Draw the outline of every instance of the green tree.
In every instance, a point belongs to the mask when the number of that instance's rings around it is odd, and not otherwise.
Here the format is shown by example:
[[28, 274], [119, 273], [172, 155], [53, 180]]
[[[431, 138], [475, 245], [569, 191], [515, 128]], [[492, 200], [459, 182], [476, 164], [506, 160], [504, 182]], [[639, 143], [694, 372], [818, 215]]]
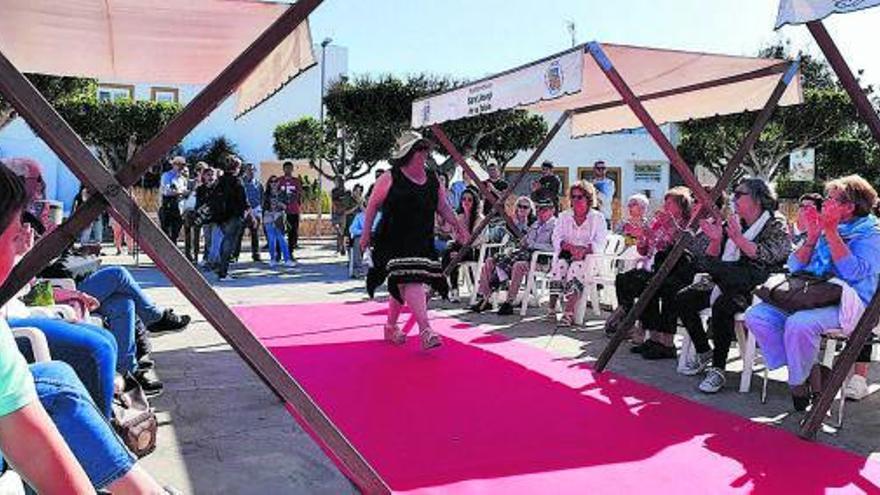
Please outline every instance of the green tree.
[[[804, 104], [778, 108], [761, 134], [758, 141], [742, 163], [741, 172], [771, 180], [785, 170], [791, 152], [807, 148], [816, 148], [818, 156], [822, 156], [824, 143], [837, 139], [856, 137], [860, 132], [861, 124], [847, 94], [839, 84], [825, 61], [816, 59], [807, 54], [800, 53]], [[681, 141], [678, 148], [684, 159], [693, 166], [699, 165], [707, 169], [717, 177], [737, 148], [744, 139], [755, 119], [756, 111], [716, 117], [681, 123]], [[778, 44], [761, 50], [758, 56], [791, 59], [788, 44]]]
[[[28, 79], [40, 92], [47, 101], [54, 106], [64, 102], [81, 98], [93, 97], [97, 90], [97, 82], [93, 79], [70, 77], [62, 77], [37, 74], [25, 74]], [[0, 95], [0, 131], [17, 117], [17, 113], [10, 103]]]
[[[412, 102], [417, 98], [450, 88], [461, 82], [452, 79], [419, 74], [404, 80], [389, 76], [374, 78], [362, 77], [353, 81], [343, 80], [330, 87], [325, 98], [328, 113], [323, 128], [317, 120], [308, 117], [280, 125], [275, 132], [275, 154], [282, 159], [306, 159], [327, 178], [337, 183], [369, 174], [378, 163], [389, 158], [396, 138], [402, 131], [410, 127]], [[444, 124], [444, 128], [451, 141], [467, 157], [471, 156], [484, 165], [491, 161], [504, 167], [518, 152], [536, 146], [546, 132], [547, 127], [542, 118], [523, 111], [501, 111], [494, 113]], [[442, 148], [438, 147], [437, 152], [447, 158], [444, 163], [431, 165], [445, 171], [453, 170], [455, 166]], [[432, 137], [429, 131], [425, 137]]]
[[130, 160], [135, 153], [164, 127], [180, 110], [180, 105], [175, 103], [121, 100], [112, 102], [100, 101], [93, 97], [62, 102], [57, 107], [59, 112], [88, 145], [92, 146], [100, 160], [113, 171], [117, 171]]

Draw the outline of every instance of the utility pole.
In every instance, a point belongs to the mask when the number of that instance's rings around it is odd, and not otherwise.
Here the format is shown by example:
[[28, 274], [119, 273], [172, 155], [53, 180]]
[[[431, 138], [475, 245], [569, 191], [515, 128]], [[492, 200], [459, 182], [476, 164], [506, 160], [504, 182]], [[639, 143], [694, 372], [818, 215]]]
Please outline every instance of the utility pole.
[[[329, 36], [321, 42], [320, 83], [320, 94], [319, 120], [322, 143], [324, 139], [324, 107], [325, 85], [325, 76], [326, 72], [325, 63], [326, 48], [333, 40]], [[316, 225], [316, 236], [320, 238], [321, 234], [323, 191], [322, 183], [323, 179], [323, 158], [319, 158], [318, 163], [319, 167], [318, 182], [318, 213]]]
[[570, 36], [571, 46], [572, 48], [576, 46], [576, 26], [574, 20], [566, 20], [566, 26], [567, 30]]

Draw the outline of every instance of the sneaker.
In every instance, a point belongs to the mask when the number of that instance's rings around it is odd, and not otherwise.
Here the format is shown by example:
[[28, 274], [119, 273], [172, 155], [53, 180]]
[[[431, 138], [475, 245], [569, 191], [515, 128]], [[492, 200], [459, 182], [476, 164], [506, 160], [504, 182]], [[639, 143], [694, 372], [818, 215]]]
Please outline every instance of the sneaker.
[[155, 363], [150, 354], [148, 354], [138, 358], [137, 365], [139, 370], [149, 370], [155, 368]]
[[869, 390], [867, 381], [865, 377], [857, 374], [853, 374], [846, 385], [844, 392], [844, 395], [847, 400], [858, 401], [869, 395]]
[[270, 259], [268, 263], [269, 267], [270, 267], [274, 268], [277, 264], [278, 263], [274, 260], [272, 260]]
[[488, 300], [482, 297], [479, 297], [476, 303], [470, 306], [469, 308], [472, 312], [481, 313], [489, 308], [491, 304], [490, 304]]
[[292, 260], [291, 260], [284, 262], [284, 266], [290, 268], [292, 268], [296, 266], [296, 262]]
[[709, 367], [707, 370], [706, 375], [702, 382], [698, 386], [699, 390], [705, 393], [717, 393], [724, 385], [726, 380], [724, 371], [715, 367]]
[[191, 317], [187, 315], [178, 315], [174, 313], [173, 309], [166, 309], [163, 313], [162, 317], [157, 321], [151, 324], [147, 327], [149, 332], [154, 333], [175, 332], [184, 330], [191, 321]]
[[510, 302], [506, 301], [502, 303], [497, 312], [498, 315], [505, 316], [514, 314], [514, 310], [513, 306]]
[[705, 370], [711, 362], [712, 358], [712, 351], [710, 350], [703, 353], [697, 353], [693, 359], [687, 361], [678, 373], [688, 376], [694, 376], [704, 372]]
[[442, 345], [442, 338], [435, 332], [431, 328], [426, 328], [420, 332], [421, 346], [423, 350], [429, 350], [438, 347]]
[[675, 346], [668, 346], [655, 341], [653, 345], [643, 350], [641, 354], [644, 359], [649, 360], [673, 359], [677, 357]]
[[405, 343], [406, 339], [406, 334], [402, 331], [401, 331], [397, 325], [390, 325], [386, 324], [384, 328], [384, 339], [389, 342], [395, 345], [401, 345]]

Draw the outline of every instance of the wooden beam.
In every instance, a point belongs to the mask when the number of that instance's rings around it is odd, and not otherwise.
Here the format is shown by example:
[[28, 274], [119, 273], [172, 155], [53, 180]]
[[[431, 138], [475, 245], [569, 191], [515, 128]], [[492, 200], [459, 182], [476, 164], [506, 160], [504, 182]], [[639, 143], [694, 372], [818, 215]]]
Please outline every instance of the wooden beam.
[[[70, 168], [81, 181], [102, 196], [112, 207], [111, 214], [139, 243], [168, 277], [231, 345], [232, 347], [270, 388], [285, 401], [289, 403], [335, 455], [348, 475], [367, 493], [390, 493], [390, 489], [367, 462], [299, 384], [281, 365], [230, 309], [202, 276], [151, 220], [111, 173], [90, 151], [72, 129], [4, 55], [0, 52], [0, 94], [7, 98], [34, 131]], [[61, 228], [69, 233], [69, 226]]]
[[630, 108], [664, 154], [677, 171], [699, 201], [707, 206], [715, 218], [719, 219], [723, 218], [720, 212], [700, 185], [693, 172], [681, 157], [675, 148], [664, 134], [626, 82], [614, 67], [611, 61], [603, 51], [600, 44], [596, 42], [587, 44], [587, 51], [594, 59], [608, 80]]
[[[859, 322], [847, 340], [846, 346], [835, 362], [829, 380], [823, 385], [818, 402], [813, 405], [801, 426], [799, 436], [806, 439], [814, 439], [837, 393], [840, 389], [850, 370], [855, 363], [862, 348], [866, 343], [880, 316], [880, 286], [867, 307]], [[840, 52], [820, 20], [807, 23], [808, 29], [817, 42], [820, 48], [856, 107], [859, 115], [867, 125], [876, 141], [880, 144], [880, 119]]]
[[[691, 232], [684, 232], [677, 241], [664, 261], [654, 274], [634, 305], [618, 325], [614, 334], [600, 355], [595, 365], [597, 371], [602, 372], [620, 345], [626, 338], [630, 329], [641, 316], [684, 252], [691, 239]], [[762, 109], [759, 113], [748, 134], [726, 166], [721, 177], [709, 195], [710, 206], [714, 207], [715, 201], [728, 186], [746, 155], [755, 144], [792, 79], [796, 77], [799, 63], [793, 61], [782, 76]], [[691, 218], [694, 219], [702, 206], [701, 200]], [[688, 229], [695, 227], [689, 222]]]
[[476, 227], [471, 237], [462, 249], [452, 259], [450, 263], [444, 271], [444, 274], [448, 276], [451, 272], [453, 268], [459, 264], [464, 256], [465, 248], [469, 247], [488, 225], [494, 215], [499, 214], [507, 214], [503, 209], [507, 199], [517, 188], [525, 178], [528, 172], [550, 143], [561, 129], [565, 122], [569, 119], [571, 112], [565, 111], [559, 118], [555, 124], [530, 156], [509, 188], [503, 192], [498, 201], [493, 205], [491, 210]]
[[[494, 206], [498, 201], [492, 196], [487, 187], [479, 178], [445, 133], [439, 124], [435, 124], [431, 126], [431, 130], [440, 143], [458, 165], [462, 167], [464, 173], [475, 183], [484, 199]], [[501, 214], [513, 236], [519, 238], [515, 224], [505, 211]]]
[[[167, 152], [227, 98], [259, 65], [323, 0], [300, 0], [289, 8], [258, 37], [254, 42], [197, 95], [170, 123], [133, 156], [129, 164], [116, 174], [117, 179], [124, 188], [135, 184], [148, 169], [163, 158]], [[69, 226], [64, 230], [50, 233], [42, 238], [18, 265], [0, 290], [0, 303], [7, 301], [30, 280], [51, 260], [55, 258], [70, 245], [66, 236], [60, 237], [67, 231], [80, 232], [92, 223], [104, 210], [101, 206], [103, 201], [94, 195], [83, 207], [76, 210], [66, 222]]]

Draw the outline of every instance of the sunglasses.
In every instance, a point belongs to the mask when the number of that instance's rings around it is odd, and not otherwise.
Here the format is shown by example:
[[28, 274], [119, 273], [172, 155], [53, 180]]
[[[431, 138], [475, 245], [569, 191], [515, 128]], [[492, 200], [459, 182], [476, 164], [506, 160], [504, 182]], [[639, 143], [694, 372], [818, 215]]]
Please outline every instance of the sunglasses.
[[517, 205], [517, 209], [530, 209], [529, 205], [523, 204], [519, 204], [521, 205]]
[[735, 190], [733, 193], [733, 195], [735, 199], [739, 199], [740, 197], [749, 195], [750, 193], [747, 191]]
[[571, 200], [581, 200], [589, 198], [591, 196], [580, 194], [571, 194], [570, 196]]

